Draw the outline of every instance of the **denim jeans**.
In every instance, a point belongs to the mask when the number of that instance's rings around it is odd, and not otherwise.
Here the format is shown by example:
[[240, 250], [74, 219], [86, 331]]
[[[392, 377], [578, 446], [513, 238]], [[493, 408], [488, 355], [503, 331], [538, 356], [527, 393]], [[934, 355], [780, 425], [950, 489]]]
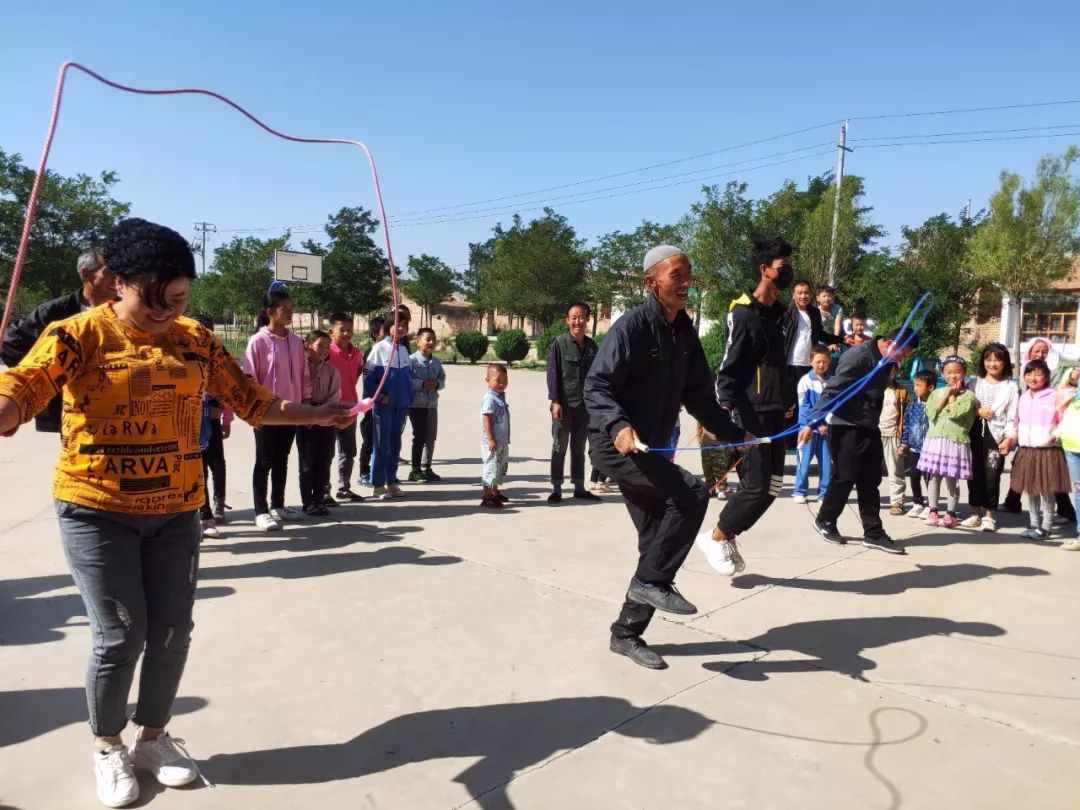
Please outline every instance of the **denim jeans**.
[[188, 654], [199, 559], [200, 525], [197, 510], [162, 516], [131, 515], [92, 509], [64, 501], [55, 501], [65, 555], [89, 617], [93, 646], [86, 682], [90, 725], [94, 736], [117, 736], [127, 724], [126, 707], [137, 663], [142, 653], [139, 692], [133, 719], [136, 724], [159, 728], [167, 725]]
[[[1072, 493], [1074, 505], [1080, 515], [1080, 453], [1069, 451], [1065, 451], [1065, 455], [1072, 485]], [[1078, 522], [1077, 529], [1077, 536], [1080, 537], [1080, 522]]]

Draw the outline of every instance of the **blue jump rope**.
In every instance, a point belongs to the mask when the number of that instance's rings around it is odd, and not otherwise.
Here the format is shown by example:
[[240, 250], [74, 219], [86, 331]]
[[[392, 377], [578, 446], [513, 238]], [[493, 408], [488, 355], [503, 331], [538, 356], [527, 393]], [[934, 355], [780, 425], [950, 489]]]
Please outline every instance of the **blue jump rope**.
[[[638, 451], [656, 453], [672, 453], [682, 451], [700, 451], [743, 448], [761, 444], [767, 444], [780, 440], [796, 433], [802, 428], [796, 424], [771, 436], [758, 438], [750, 442], [744, 442], [704, 445], [675, 446], [660, 448], [650, 447], [639, 441], [636, 443]], [[819, 422], [861, 392], [875, 374], [893, 360], [883, 357], [870, 371], [844, 389], [823, 407], [816, 407], [810, 414], [811, 422]], [[904, 331], [905, 336], [899, 348], [901, 352], [921, 330], [932, 307], [933, 298], [930, 292], [925, 292], [918, 300], [906, 317], [901, 327]]]

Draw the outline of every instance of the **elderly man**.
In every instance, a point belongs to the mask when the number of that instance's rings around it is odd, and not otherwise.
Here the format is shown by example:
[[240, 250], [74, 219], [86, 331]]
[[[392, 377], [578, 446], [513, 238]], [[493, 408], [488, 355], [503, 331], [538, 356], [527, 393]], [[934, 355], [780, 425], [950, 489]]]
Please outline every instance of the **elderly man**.
[[[48, 325], [115, 299], [116, 291], [114, 276], [105, 265], [102, 253], [94, 248], [80, 253], [77, 262], [77, 270], [82, 284], [79, 291], [42, 303], [27, 317], [9, 326], [0, 349], [0, 359], [10, 368], [16, 366], [29, 351]], [[36, 418], [35, 423], [37, 431], [59, 433], [61, 429], [61, 398], [58, 394]]]
[[697, 613], [697, 609], [674, 588], [674, 579], [692, 545], [706, 513], [710, 497], [702, 481], [647, 446], [667, 447], [682, 407], [723, 441], [752, 440], [716, 402], [713, 381], [697, 334], [685, 309], [693, 271], [683, 250], [663, 244], [650, 250], [644, 258], [645, 284], [651, 296], [615, 322], [603, 341], [585, 382], [585, 402], [589, 417], [590, 454], [594, 466], [618, 483], [638, 535], [639, 560], [619, 616], [611, 628], [610, 650], [650, 669], [665, 668], [664, 660], [641, 639], [656, 609], [683, 615]]
[[584, 382], [598, 349], [597, 344], [585, 334], [591, 312], [584, 302], [573, 302], [568, 308], [566, 318], [568, 332], [559, 335], [552, 341], [548, 355], [547, 378], [552, 424], [553, 443], [550, 468], [552, 492], [548, 497], [549, 503], [559, 503], [562, 499], [566, 452], [569, 446], [571, 457], [571, 477], [574, 498], [589, 501], [600, 501], [599, 497], [585, 488], [585, 450], [588, 422], [588, 416], [584, 401]]

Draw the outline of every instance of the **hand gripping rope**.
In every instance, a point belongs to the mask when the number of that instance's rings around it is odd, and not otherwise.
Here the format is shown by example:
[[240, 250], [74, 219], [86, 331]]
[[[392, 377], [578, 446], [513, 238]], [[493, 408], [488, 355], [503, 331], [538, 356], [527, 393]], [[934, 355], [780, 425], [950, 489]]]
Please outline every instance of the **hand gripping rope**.
[[[821, 421], [859, 393], [879, 370], [892, 361], [892, 357], [883, 356], [871, 370], [845, 388], [823, 406], [816, 407], [809, 415], [812, 422]], [[637, 449], [644, 452], [706, 451], [710, 450], [742, 448], [760, 444], [766, 444], [780, 440], [796, 433], [801, 429], [799, 425], [795, 424], [771, 436], [757, 438], [750, 442], [727, 443], [723, 444], [678, 446], [659, 448], [649, 447], [638, 441]], [[892, 354], [902, 351], [914, 338], [923, 327], [933, 305], [933, 296], [927, 291], [918, 300], [907, 315], [901, 327], [905, 335], [899, 346], [894, 348]]]
[[[15, 298], [25, 260], [42, 183], [45, 177], [47, 162], [57, 125], [68, 70], [74, 68], [112, 88], [130, 93], [146, 95], [180, 95], [189, 94], [209, 96], [230, 106], [268, 133], [278, 138], [292, 142], [310, 144], [343, 144], [359, 147], [364, 153], [370, 168], [385, 243], [394, 307], [394, 326], [398, 325], [399, 315], [397, 308], [399, 301], [396, 270], [392, 255], [388, 225], [376, 167], [369, 148], [362, 141], [339, 138], [313, 138], [292, 136], [274, 129], [232, 100], [214, 91], [196, 88], [162, 89], [145, 89], [128, 86], [110, 80], [78, 63], [66, 62], [60, 67], [47, 135], [27, 206], [24, 223], [0, 328], [0, 335], [5, 334], [14, 306]], [[391, 358], [372, 398], [361, 399], [352, 411], [357, 414], [367, 411], [379, 397], [388, 377], [397, 344], [396, 329], [392, 341]]]

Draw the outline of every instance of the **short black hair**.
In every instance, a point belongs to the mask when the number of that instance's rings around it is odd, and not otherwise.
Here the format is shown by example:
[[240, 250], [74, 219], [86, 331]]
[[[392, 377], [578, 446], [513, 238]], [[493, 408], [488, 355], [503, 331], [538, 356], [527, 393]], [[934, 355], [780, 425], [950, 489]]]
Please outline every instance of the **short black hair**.
[[934, 372], [927, 370], [923, 370], [916, 373], [913, 378], [913, 382], [920, 380], [927, 384], [932, 389], [936, 388], [937, 381], [937, 377]]
[[1049, 368], [1046, 362], [1040, 359], [1029, 360], [1024, 367], [1024, 373], [1025, 375], [1033, 371], [1038, 371], [1042, 373], [1048, 382], [1049, 382], [1051, 376]]
[[374, 339], [385, 327], [385, 321], [383, 317], [377, 316], [378, 317], [371, 318], [369, 322], [369, 335]]
[[429, 333], [434, 337], [438, 337], [437, 336], [433, 328], [427, 327], [422, 327], [415, 333], [417, 338], [424, 334]]
[[331, 340], [330, 335], [325, 331], [321, 329], [312, 329], [306, 336], [304, 341], [306, 345], [310, 345], [320, 339]]
[[800, 278], [792, 283], [792, 290], [800, 286], [805, 286], [812, 291], [813, 288], [809, 280], [804, 278]]
[[759, 275], [761, 266], [771, 266], [776, 259], [790, 257], [793, 250], [791, 245], [781, 237], [772, 237], [765, 239], [755, 240], [751, 254], [752, 269], [755, 275]]
[[508, 370], [506, 365], [502, 363], [488, 363], [486, 371], [485, 378], [489, 377], [493, 372], [498, 373], [508, 374]]
[[167, 227], [138, 218], [130, 218], [121, 221], [106, 237], [101, 250], [107, 268], [126, 284], [137, 286], [144, 302], [152, 308], [167, 309], [169, 305], [165, 298], [165, 288], [174, 281], [181, 278], [192, 280], [196, 277], [194, 258], [187, 240], [177, 232]]
[[985, 366], [985, 361], [988, 356], [993, 356], [1003, 362], [1002, 376], [1007, 379], [1013, 377], [1013, 366], [1008, 348], [1003, 344], [999, 342], [992, 342], [985, 346], [979, 358], [977, 368], [977, 376], [981, 378], [986, 376], [987, 372]]
[[815, 355], [823, 355], [830, 356], [830, 350], [825, 346], [818, 344], [815, 345], [810, 348], [810, 356], [812, 357]]
[[585, 313], [586, 317], [591, 317], [591, 309], [588, 304], [580, 301], [574, 301], [567, 308], [567, 317], [574, 308], [581, 308]]
[[272, 309], [276, 309], [281, 306], [284, 302], [293, 300], [291, 295], [285, 287], [270, 290], [263, 298], [261, 309], [258, 316], [257, 323], [261, 326], [267, 326], [271, 323], [267, 310]]
[[828, 284], [823, 284], [817, 288], [816, 293], [826, 292], [834, 295], [835, 297], [836, 292], [834, 287]]
[[852, 321], [857, 319], [865, 322], [869, 319], [866, 313], [862, 311], [856, 311], [850, 316]]
[[899, 327], [889, 331], [886, 335], [884, 339], [895, 343], [900, 343], [903, 347], [915, 349], [918, 345], [919, 341], [919, 333], [903, 327]]
[[338, 311], [331, 314], [328, 319], [328, 323], [332, 326], [338, 323], [352, 323], [353, 319], [352, 315], [339, 311]]

